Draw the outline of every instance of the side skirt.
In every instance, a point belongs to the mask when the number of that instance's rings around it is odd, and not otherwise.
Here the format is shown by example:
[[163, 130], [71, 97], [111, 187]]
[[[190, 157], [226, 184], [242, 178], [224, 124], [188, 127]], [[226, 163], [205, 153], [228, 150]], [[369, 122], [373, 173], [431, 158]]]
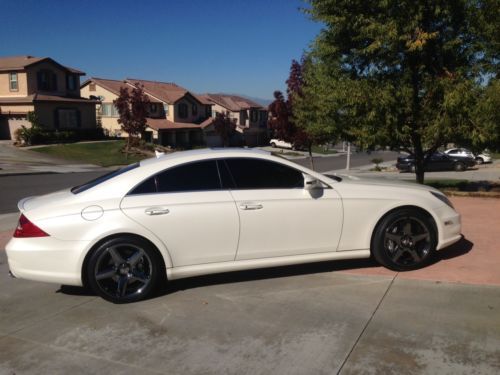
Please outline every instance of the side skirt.
[[176, 279], [196, 276], [210, 274], [237, 271], [252, 269], [273, 267], [306, 263], [310, 263], [324, 261], [349, 259], [370, 258], [370, 249], [365, 250], [358, 250], [301, 255], [266, 258], [213, 263], [206, 264], [175, 267], [167, 269], [167, 278], [171, 280]]

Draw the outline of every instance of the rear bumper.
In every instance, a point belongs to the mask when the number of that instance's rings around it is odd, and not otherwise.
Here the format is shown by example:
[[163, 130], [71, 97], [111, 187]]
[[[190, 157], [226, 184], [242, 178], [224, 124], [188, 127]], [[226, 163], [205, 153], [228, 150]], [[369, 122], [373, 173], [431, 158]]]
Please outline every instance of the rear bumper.
[[7, 243], [6, 250], [10, 272], [14, 277], [23, 279], [68, 285], [81, 286], [82, 284], [81, 274], [82, 264], [82, 255], [89, 244], [89, 241], [64, 241], [48, 237], [40, 238], [13, 238]]

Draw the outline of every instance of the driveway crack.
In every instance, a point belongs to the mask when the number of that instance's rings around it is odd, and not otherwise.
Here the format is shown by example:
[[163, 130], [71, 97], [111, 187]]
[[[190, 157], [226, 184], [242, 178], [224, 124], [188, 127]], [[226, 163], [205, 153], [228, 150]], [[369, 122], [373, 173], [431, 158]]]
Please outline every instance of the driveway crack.
[[337, 372], [337, 375], [341, 373], [345, 365], [364, 334], [366, 330], [370, 324], [374, 316], [379, 309], [381, 305], [391, 288], [395, 280], [399, 273], [398, 271], [394, 276], [390, 282], [386, 290], [375, 308], [372, 313], [370, 317], [365, 324], [362, 330], [354, 343], [341, 365]]

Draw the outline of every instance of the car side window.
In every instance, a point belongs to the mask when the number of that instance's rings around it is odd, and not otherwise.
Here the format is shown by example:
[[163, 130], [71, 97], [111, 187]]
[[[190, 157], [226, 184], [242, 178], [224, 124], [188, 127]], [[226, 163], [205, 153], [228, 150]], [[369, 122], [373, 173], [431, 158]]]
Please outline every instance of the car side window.
[[304, 178], [302, 172], [293, 168], [281, 164], [276, 162], [266, 160], [249, 158], [227, 158], [225, 162], [235, 184], [235, 189], [279, 189], [300, 188], [304, 188]]
[[131, 191], [129, 195], [145, 194], [150, 193], [186, 192], [191, 191], [198, 191], [221, 190], [221, 185], [217, 165], [215, 160], [204, 161], [188, 163], [173, 167], [159, 173], [145, 180]]

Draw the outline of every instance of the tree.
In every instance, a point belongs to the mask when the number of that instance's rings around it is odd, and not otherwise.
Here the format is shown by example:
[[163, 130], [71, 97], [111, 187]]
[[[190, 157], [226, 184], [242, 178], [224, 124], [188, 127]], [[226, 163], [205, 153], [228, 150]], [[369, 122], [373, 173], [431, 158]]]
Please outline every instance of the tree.
[[368, 147], [379, 145], [402, 149], [415, 156], [416, 180], [422, 184], [424, 180], [424, 169], [431, 155], [440, 147], [448, 143], [470, 139], [474, 144], [490, 137], [491, 128], [474, 120], [483, 81], [494, 80], [498, 71], [499, 54], [498, 39], [499, 0], [376, 0], [372, 1], [322, 0], [308, 0], [310, 7], [306, 11], [314, 20], [322, 22], [324, 26], [308, 55], [309, 64], [304, 75], [303, 97], [294, 114], [301, 121], [308, 119], [312, 124], [342, 134], [349, 139], [354, 139]]
[[150, 100], [148, 96], [144, 93], [143, 87], [138, 83], [136, 83], [130, 92], [127, 87], [121, 87], [119, 95], [113, 102], [118, 111], [119, 115], [118, 123], [121, 124], [122, 130], [128, 133], [126, 152], [128, 153], [130, 148], [131, 142], [133, 142], [133, 138], [137, 138], [139, 134], [145, 131], [147, 123], [146, 117], [147, 117]]
[[275, 100], [269, 105], [269, 110], [271, 114], [271, 118], [268, 123], [273, 132], [275, 137], [289, 142], [296, 147], [302, 147], [308, 150], [311, 166], [314, 170], [314, 160], [312, 156], [312, 146], [315, 144], [320, 144], [331, 140], [331, 133], [327, 134], [315, 128], [311, 127], [307, 121], [302, 121], [294, 116], [296, 103], [301, 101], [303, 96], [304, 80], [304, 70], [306, 62], [304, 58], [300, 63], [296, 60], [292, 60], [289, 77], [286, 82], [287, 86], [287, 99], [285, 99], [283, 94], [279, 91], [274, 91], [274, 96]]
[[231, 137], [235, 134], [236, 125], [235, 120], [230, 118], [229, 111], [225, 113], [216, 113], [216, 115], [213, 123], [216, 134], [220, 136], [224, 147], [228, 147], [230, 143]]

